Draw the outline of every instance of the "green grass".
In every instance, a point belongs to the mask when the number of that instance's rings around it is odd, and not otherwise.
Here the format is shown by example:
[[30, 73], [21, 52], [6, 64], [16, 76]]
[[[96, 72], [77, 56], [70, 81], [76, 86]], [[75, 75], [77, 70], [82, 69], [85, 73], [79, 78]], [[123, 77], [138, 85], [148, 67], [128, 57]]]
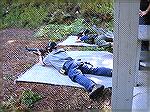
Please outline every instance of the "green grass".
[[37, 32], [35, 32], [34, 36], [37, 37], [43, 37], [41, 36], [49, 37], [51, 39], [63, 39], [66, 35], [77, 34], [79, 31], [80, 33], [80, 30], [85, 28], [86, 27], [83, 23], [83, 19], [76, 19], [73, 23], [69, 25], [65, 24], [51, 24], [44, 26], [40, 27]]
[[[85, 12], [89, 13], [88, 16], [89, 14], [88, 18], [92, 18], [91, 19], [94, 24], [98, 24], [100, 23], [99, 18], [96, 18], [91, 15], [99, 13], [103, 14], [107, 14], [108, 13], [112, 15], [113, 9], [113, 1], [109, 0], [106, 1], [102, 0], [89, 0], [85, 2], [85, 0], [81, 1], [75, 0], [69, 1], [65, 1], [61, 0], [56, 2], [55, 0], [53, 2], [53, 3], [48, 0], [43, 1], [37, 0], [21, 0], [13, 1], [9, 2], [9, 1], [2, 0], [0, 6], [0, 29], [8, 28], [10, 27], [29, 28], [34, 29], [43, 25], [48, 24], [51, 20], [56, 19], [57, 23], [66, 24], [60, 19], [67, 15], [71, 15], [75, 17], [76, 18], [78, 18], [74, 12], [72, 12], [74, 7], [77, 6], [78, 3], [80, 3], [80, 12], [79, 18], [82, 17], [83, 19], [83, 14], [84, 16]], [[62, 15], [61, 17], [60, 15], [55, 18], [53, 18], [53, 14], [54, 16], [59, 10]], [[48, 21], [45, 24], [44, 20]]]
[[80, 47], [79, 50], [84, 51], [107, 51], [113, 53], [113, 48], [111, 47]]
[[22, 104], [29, 108], [33, 107], [36, 102], [42, 99], [42, 96], [29, 90], [24, 90], [26, 91], [23, 91], [21, 96], [20, 99], [21, 104]]

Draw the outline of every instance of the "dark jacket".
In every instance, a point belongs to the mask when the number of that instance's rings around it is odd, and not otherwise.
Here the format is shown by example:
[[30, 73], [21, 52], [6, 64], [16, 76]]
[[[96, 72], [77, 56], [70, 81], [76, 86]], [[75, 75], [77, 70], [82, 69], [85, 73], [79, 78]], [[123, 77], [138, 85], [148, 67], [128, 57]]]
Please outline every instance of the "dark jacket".
[[[140, 18], [139, 24], [142, 25], [150, 25], [150, 10], [145, 16], [141, 17]], [[150, 3], [150, 0], [141, 0], [140, 5], [140, 9], [141, 11], [145, 11], [148, 7]]]

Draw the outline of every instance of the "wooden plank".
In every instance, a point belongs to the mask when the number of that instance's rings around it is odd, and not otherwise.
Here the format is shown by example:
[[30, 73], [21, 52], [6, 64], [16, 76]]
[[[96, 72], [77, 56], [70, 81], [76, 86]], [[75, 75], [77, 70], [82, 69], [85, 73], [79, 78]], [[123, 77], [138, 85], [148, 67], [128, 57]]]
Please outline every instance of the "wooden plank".
[[113, 87], [112, 92], [113, 90], [112, 99], [112, 111], [117, 112], [126, 111], [131, 112], [132, 110], [132, 99], [133, 95], [134, 79], [135, 74], [137, 74], [137, 68], [136, 66], [138, 65], [137, 58], [137, 47], [138, 31], [138, 27], [139, 21], [138, 23], [139, 13], [139, 0], [115, 0], [115, 4], [114, 2], [115, 8], [115, 28], [114, 37], [115, 35], [114, 42], [114, 59], [113, 70], [112, 85]]

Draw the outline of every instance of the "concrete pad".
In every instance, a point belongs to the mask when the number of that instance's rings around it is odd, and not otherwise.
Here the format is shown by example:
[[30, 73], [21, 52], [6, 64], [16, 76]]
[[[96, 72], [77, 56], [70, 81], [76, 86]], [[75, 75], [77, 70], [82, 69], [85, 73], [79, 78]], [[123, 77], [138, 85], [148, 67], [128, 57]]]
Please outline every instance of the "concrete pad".
[[133, 102], [132, 107], [133, 111], [137, 112], [140, 111], [145, 112], [143, 111], [147, 112], [146, 111], [148, 107], [148, 102], [147, 97], [148, 99], [147, 88], [145, 87], [136, 87], [134, 88], [133, 97]]
[[149, 81], [150, 77], [150, 72], [148, 71], [139, 71], [139, 78], [140, 86], [136, 87], [134, 87], [133, 95], [132, 110], [134, 112], [150, 112], [147, 110], [150, 110], [149, 106], [150, 102], [149, 100], [150, 96], [150, 85]]
[[[65, 76], [59, 73], [55, 68], [51, 67], [46, 67], [36, 64], [24, 73], [19, 76], [16, 80], [16, 82], [26, 82], [43, 83], [48, 84], [61, 85], [70, 86], [79, 87], [83, 87], [78, 84], [73, 82], [72, 82], [68, 76]], [[100, 66], [104, 66], [110, 68], [112, 68], [113, 63], [112, 60], [112, 53], [107, 52], [103, 51], [102, 52], [98, 51], [68, 51], [68, 53], [72, 58], [77, 59], [80, 57], [81, 60], [85, 61], [87, 60], [96, 67]], [[85, 74], [88, 78], [92, 79], [94, 82], [103, 84], [104, 85], [107, 87], [112, 87], [112, 79], [111, 77], [97, 76], [90, 74]]]
[[76, 42], [77, 36], [69, 36], [66, 40], [56, 45], [61, 46], [98, 46], [94, 44], [89, 44], [81, 42]]

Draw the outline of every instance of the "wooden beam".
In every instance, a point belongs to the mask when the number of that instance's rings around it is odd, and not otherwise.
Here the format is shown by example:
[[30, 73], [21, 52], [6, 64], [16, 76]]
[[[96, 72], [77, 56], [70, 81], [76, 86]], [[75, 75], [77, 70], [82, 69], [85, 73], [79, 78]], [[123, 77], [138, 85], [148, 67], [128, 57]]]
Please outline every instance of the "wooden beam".
[[117, 112], [127, 111], [130, 112], [132, 111], [132, 105], [133, 91], [135, 74], [138, 74], [137, 68], [136, 66], [138, 65], [137, 56], [138, 38], [138, 34], [139, 14], [139, 8], [140, 0], [115, 0], [114, 3], [115, 8], [114, 15], [114, 27], [115, 25], [114, 32], [115, 37], [114, 40], [114, 51], [113, 49], [114, 57], [113, 73], [112, 82], [113, 86], [112, 91], [112, 111]]

